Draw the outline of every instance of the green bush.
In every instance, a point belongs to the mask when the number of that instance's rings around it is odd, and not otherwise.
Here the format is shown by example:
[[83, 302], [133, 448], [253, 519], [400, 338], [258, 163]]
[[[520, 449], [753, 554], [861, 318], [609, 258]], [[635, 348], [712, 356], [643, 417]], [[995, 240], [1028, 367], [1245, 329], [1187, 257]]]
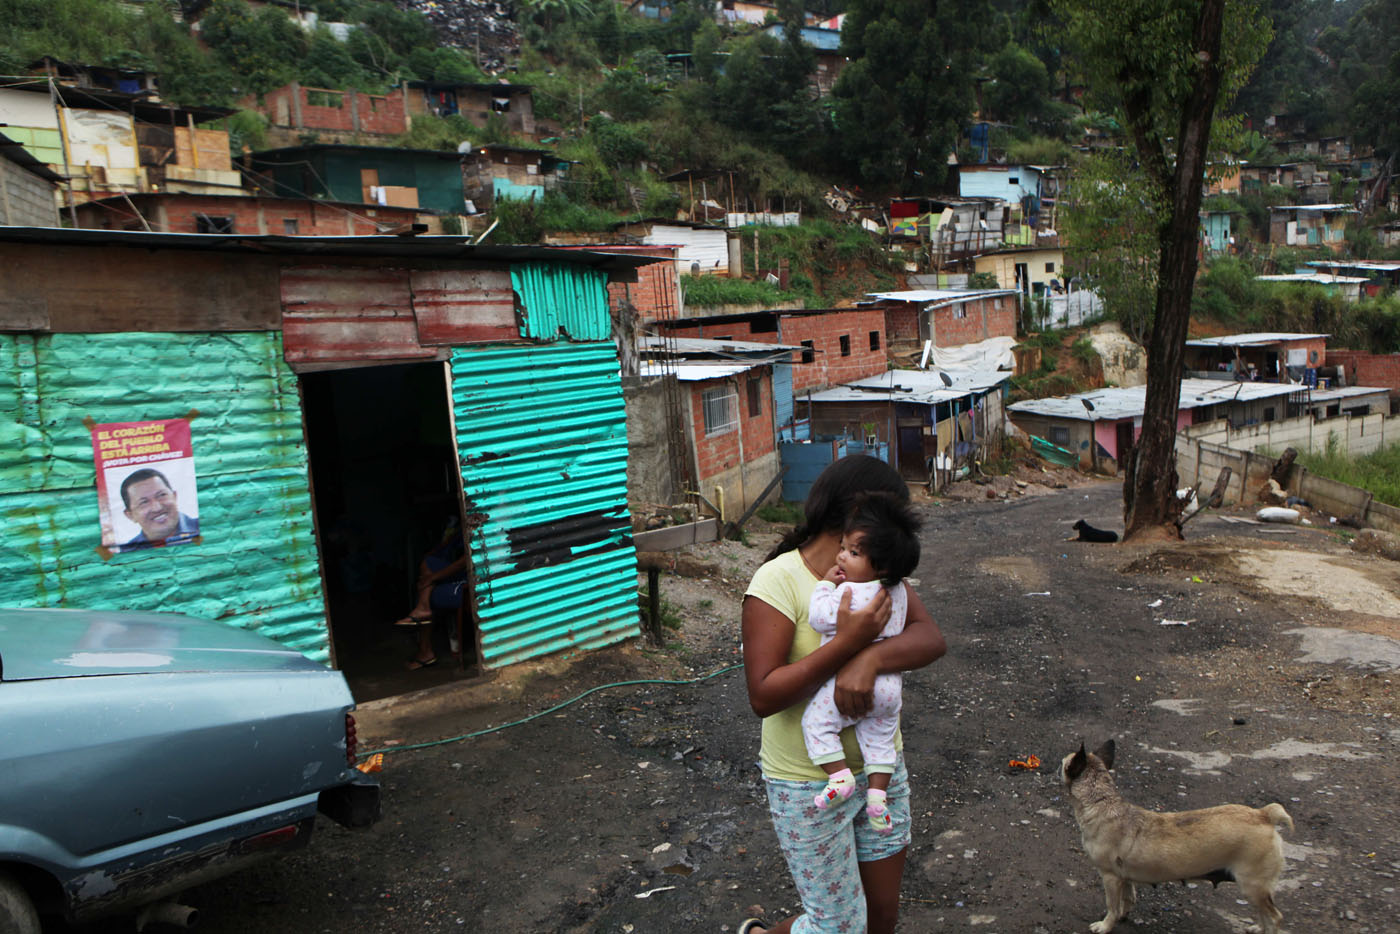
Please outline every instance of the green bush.
[[1392, 445], [1362, 457], [1353, 457], [1340, 451], [1335, 436], [1330, 436], [1326, 451], [1298, 455], [1297, 463], [1312, 473], [1370, 491], [1375, 499], [1392, 506], [1400, 507], [1400, 445]]
[[768, 282], [703, 275], [698, 276], [681, 275], [681, 288], [687, 308], [710, 307], [725, 305], [774, 305], [791, 300], [791, 296]]

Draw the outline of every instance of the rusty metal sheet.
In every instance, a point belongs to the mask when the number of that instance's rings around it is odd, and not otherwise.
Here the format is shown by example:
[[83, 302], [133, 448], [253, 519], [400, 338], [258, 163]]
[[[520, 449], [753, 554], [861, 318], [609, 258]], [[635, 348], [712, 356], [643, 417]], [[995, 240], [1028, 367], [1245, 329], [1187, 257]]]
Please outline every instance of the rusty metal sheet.
[[413, 313], [409, 270], [401, 268], [361, 268], [305, 266], [284, 268], [281, 277], [281, 298], [286, 361], [298, 364], [343, 361], [402, 360], [432, 359], [436, 351], [421, 346]]
[[516, 313], [510, 273], [507, 269], [478, 270], [414, 270], [410, 277], [413, 309], [417, 322], [418, 341], [426, 346], [516, 340], [520, 335], [520, 325]]

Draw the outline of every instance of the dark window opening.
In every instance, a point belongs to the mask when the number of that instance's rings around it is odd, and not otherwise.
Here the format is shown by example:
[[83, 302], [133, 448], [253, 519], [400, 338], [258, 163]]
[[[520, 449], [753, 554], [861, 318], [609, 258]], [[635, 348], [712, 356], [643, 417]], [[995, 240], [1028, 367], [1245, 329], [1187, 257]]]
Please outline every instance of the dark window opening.
[[871, 351], [878, 351], [880, 348], [880, 332], [873, 330], [869, 332], [869, 346]]
[[1051, 444], [1067, 449], [1070, 443], [1070, 437], [1068, 428], [1057, 426], [1050, 426], [1048, 432], [1048, 438]]
[[1045, 265], [1045, 273], [1053, 273], [1055, 269], [1055, 265], [1054, 262], [1047, 262]]
[[747, 382], [748, 417], [753, 418], [761, 416], [762, 412], [761, 383], [761, 377], [751, 375]]
[[287, 236], [294, 236], [298, 235], [299, 225], [298, 219], [292, 218], [285, 218], [283, 221], [283, 233]]
[[801, 355], [801, 363], [813, 363], [815, 358], [814, 342], [810, 340], [802, 340], [800, 345], [804, 348]]
[[213, 216], [202, 214], [196, 214], [196, 232], [202, 234], [234, 234], [234, 219], [229, 216]]
[[1271, 422], [1275, 420], [1275, 407], [1266, 407], [1263, 411], [1262, 422]]
[[840, 356], [850, 356], [851, 352], [851, 345], [849, 335], [841, 335], [839, 339], [840, 349]]

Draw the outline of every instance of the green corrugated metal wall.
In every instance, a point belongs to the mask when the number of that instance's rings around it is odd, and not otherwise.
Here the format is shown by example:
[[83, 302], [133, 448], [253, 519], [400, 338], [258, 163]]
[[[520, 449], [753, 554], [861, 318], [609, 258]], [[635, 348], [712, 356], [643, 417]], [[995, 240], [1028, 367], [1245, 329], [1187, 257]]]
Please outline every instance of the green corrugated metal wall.
[[521, 330], [523, 337], [545, 340], [558, 340], [561, 331], [574, 341], [608, 341], [611, 337], [611, 320], [608, 313], [607, 274], [599, 270], [562, 263], [522, 263], [511, 267], [512, 285], [523, 306]]
[[471, 539], [483, 664], [493, 668], [561, 650], [605, 646], [639, 634], [635, 552], [632, 543], [626, 484], [627, 440], [617, 356], [612, 342], [455, 348], [452, 361], [455, 420], [468, 508], [485, 519]]
[[[305, 448], [295, 374], [285, 364], [278, 332], [203, 334], [106, 334], [0, 335], [0, 475], [0, 516], [7, 534], [0, 538], [0, 605], [184, 612], [260, 632], [317, 660], [328, 661], [329, 649], [313, 528]], [[202, 541], [102, 557], [90, 424], [188, 417], [191, 421]]]

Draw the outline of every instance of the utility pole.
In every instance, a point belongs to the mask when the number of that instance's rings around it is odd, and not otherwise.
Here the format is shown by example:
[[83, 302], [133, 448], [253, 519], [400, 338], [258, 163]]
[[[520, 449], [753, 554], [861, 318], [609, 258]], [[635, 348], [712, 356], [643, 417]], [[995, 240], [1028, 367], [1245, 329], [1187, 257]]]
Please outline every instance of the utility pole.
[[67, 186], [67, 202], [72, 228], [78, 228], [69, 156], [69, 150], [66, 129], [66, 124], [51, 70], [48, 79], [51, 102], [54, 109], [60, 136], [60, 143], [63, 159], [64, 175]]

